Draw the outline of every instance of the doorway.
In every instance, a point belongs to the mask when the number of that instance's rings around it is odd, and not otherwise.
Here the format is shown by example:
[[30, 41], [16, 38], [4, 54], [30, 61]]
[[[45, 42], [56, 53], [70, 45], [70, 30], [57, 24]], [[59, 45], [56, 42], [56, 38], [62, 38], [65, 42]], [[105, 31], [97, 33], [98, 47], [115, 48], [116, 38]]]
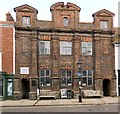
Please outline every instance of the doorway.
[[21, 90], [22, 88], [22, 99], [28, 99], [29, 97], [29, 93], [30, 89], [29, 84], [29, 80], [27, 79], [22, 79], [21, 81], [22, 85]]
[[110, 96], [110, 80], [108, 79], [104, 79], [103, 82], [103, 92], [104, 96]]

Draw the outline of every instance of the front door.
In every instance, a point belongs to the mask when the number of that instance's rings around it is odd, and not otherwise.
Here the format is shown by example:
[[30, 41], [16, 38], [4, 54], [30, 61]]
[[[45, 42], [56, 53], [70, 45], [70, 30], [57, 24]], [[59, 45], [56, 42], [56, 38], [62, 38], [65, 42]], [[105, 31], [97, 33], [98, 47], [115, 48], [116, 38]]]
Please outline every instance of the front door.
[[103, 90], [104, 96], [110, 96], [110, 80], [108, 79], [104, 79], [103, 82]]
[[21, 90], [22, 88], [22, 98], [24, 99], [28, 99], [29, 97], [29, 93], [30, 89], [29, 84], [29, 80], [27, 79], [22, 79], [21, 81], [22, 85]]

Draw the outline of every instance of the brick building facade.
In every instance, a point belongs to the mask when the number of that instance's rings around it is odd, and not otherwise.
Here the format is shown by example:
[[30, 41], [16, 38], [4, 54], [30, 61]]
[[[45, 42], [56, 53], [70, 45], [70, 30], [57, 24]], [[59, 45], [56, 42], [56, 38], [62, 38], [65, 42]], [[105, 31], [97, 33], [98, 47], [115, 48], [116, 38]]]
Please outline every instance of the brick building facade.
[[82, 82], [83, 90], [87, 90], [89, 89], [96, 90], [100, 90], [106, 96], [116, 96], [116, 79], [114, 71], [114, 48], [113, 41], [114, 35], [113, 24], [113, 20], [114, 14], [106, 9], [101, 10], [97, 12], [92, 15], [94, 20], [93, 22], [84, 23], [80, 21], [79, 16], [81, 8], [74, 4], [70, 3], [64, 4], [63, 2], [59, 2], [52, 5], [50, 9], [52, 16], [52, 21], [37, 20], [37, 16], [38, 10], [26, 4], [15, 8], [14, 9], [16, 13], [15, 35], [16, 45], [15, 49], [16, 51], [16, 75], [14, 81], [14, 97], [19, 99], [23, 98], [36, 99], [37, 93], [37, 89], [41, 90], [40, 91], [40, 95], [56, 95], [59, 99], [60, 95], [60, 90], [64, 88], [69, 89], [73, 91], [74, 97], [79, 93], [79, 87], [78, 66], [77, 64], [79, 60], [82, 60]]
[[14, 45], [15, 40], [14, 35], [15, 31], [14, 30], [14, 21], [10, 13], [8, 12], [6, 15], [6, 21], [0, 21], [0, 71], [1, 71], [11, 74], [15, 73], [15, 53], [14, 49], [15, 43]]

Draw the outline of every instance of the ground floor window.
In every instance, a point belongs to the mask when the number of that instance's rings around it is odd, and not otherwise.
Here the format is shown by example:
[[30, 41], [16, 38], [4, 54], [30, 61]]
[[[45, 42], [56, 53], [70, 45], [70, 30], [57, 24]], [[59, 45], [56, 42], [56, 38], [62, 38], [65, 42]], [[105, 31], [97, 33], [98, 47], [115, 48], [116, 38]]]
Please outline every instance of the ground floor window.
[[0, 78], [0, 96], [3, 96], [3, 80], [4, 79]]
[[65, 86], [72, 85], [72, 70], [61, 70], [61, 86]]
[[83, 82], [82, 81], [83, 85], [89, 85], [87, 86], [92, 85], [93, 85], [93, 70], [83, 70], [83, 74], [82, 78]]
[[49, 70], [40, 70], [40, 85], [43, 86], [50, 86], [51, 84], [51, 71]]

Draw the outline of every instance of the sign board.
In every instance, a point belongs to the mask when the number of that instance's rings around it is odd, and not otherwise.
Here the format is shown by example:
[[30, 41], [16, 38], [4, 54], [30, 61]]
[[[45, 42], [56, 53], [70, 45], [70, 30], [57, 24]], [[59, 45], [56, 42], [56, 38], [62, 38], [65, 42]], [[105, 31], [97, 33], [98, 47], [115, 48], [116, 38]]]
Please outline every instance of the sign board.
[[20, 67], [20, 74], [29, 74], [29, 67]]

